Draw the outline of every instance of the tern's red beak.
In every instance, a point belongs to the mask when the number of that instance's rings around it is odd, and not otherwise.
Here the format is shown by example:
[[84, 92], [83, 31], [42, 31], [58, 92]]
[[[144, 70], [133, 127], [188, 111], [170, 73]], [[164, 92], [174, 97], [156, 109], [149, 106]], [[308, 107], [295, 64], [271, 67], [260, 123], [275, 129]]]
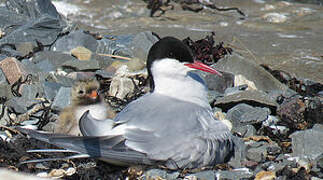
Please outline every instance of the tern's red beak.
[[210, 73], [220, 75], [218, 76], [222, 76], [222, 74], [213, 68], [202, 63], [203, 62], [197, 61], [195, 59], [194, 63], [185, 64], [185, 66], [189, 66], [188, 67], [196, 69]]

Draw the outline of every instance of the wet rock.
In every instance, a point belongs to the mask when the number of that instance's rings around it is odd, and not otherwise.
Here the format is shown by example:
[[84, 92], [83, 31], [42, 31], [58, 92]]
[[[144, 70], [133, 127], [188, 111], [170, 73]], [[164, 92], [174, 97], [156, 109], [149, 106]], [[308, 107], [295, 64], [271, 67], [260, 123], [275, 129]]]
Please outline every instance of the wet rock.
[[323, 137], [323, 126], [318, 127], [320, 128], [307, 129], [309, 130], [302, 131], [298, 131], [290, 135], [292, 139], [292, 144], [293, 154], [294, 156], [303, 157], [307, 157], [313, 159], [314, 159], [323, 153], [323, 144], [321, 141]]
[[242, 92], [235, 93], [235, 94], [217, 98], [215, 102], [213, 104], [214, 106], [219, 107], [225, 111], [229, 110], [230, 109], [234, 106], [240, 103], [244, 103], [249, 104], [255, 106], [269, 107], [270, 109], [275, 110], [278, 105], [275, 100], [274, 100], [267, 94], [263, 92], [259, 91], [240, 91]]
[[0, 62], [0, 67], [5, 75], [9, 83], [12, 84], [18, 80], [19, 78], [23, 76], [23, 77], [27, 76], [28, 73], [25, 68], [24, 65], [19, 62], [16, 58], [9, 57], [7, 58], [6, 58]]
[[71, 50], [71, 55], [75, 56], [78, 60], [90, 60], [91, 56], [92, 56], [92, 52], [88, 49], [82, 46], [79, 46]]
[[80, 30], [79, 31], [75, 31], [57, 40], [51, 48], [54, 51], [68, 53], [73, 49], [79, 46], [82, 46], [88, 49], [93, 52], [95, 52], [97, 48], [98, 44], [95, 38], [92, 36]]
[[144, 176], [143, 174], [144, 180], [155, 179], [168, 179], [173, 180], [177, 179], [178, 175], [179, 177], [179, 172], [175, 172], [169, 173], [167, 171], [160, 169], [151, 169], [149, 170], [144, 172]]
[[52, 106], [52, 109], [55, 110], [59, 111], [61, 110], [70, 104], [70, 96], [71, 88], [69, 87], [61, 87], [58, 92], [55, 98], [54, 99]]
[[206, 171], [203, 171], [199, 172], [186, 176], [185, 175], [185, 179], [196, 179], [203, 180], [216, 179], [215, 172], [210, 170]]
[[253, 174], [248, 168], [239, 168], [241, 169], [236, 169], [229, 171], [216, 171], [216, 178], [219, 179], [226, 179], [233, 180], [242, 179], [246, 178], [244, 179], [250, 178], [254, 175]]
[[243, 103], [235, 106], [228, 111], [227, 114], [226, 118], [232, 122], [233, 124], [233, 130], [234, 130], [238, 127], [243, 125], [259, 123], [265, 121], [268, 117], [270, 113], [270, 110], [267, 108], [253, 107], [249, 105]]
[[253, 82], [258, 90], [261, 91], [268, 92], [276, 90], [286, 91], [288, 88], [287, 86], [281, 83], [268, 72], [258, 65], [251, 60], [247, 59], [244, 58], [233, 53], [235, 55], [233, 55], [228, 58], [222, 59], [217, 62], [216, 67], [218, 70], [222, 71], [229, 72], [235, 75], [240, 75], [244, 76], [247, 80]]

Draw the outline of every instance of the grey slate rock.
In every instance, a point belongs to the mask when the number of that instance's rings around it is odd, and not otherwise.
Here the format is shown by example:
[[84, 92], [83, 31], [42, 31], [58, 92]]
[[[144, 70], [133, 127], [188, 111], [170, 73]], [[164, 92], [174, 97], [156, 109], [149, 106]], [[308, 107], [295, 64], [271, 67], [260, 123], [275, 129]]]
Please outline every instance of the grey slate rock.
[[234, 131], [235, 132], [239, 134], [240, 135], [245, 138], [248, 137], [256, 135], [256, 128], [255, 130], [254, 126], [250, 125], [246, 124], [248, 125], [240, 126], [236, 127]]
[[245, 142], [241, 139], [237, 137], [233, 136], [233, 141], [235, 145], [234, 152], [234, 156], [232, 157], [228, 163], [228, 164], [234, 168], [238, 168], [243, 167], [245, 166], [241, 163], [244, 162], [246, 159], [246, 147]]
[[55, 98], [54, 99], [52, 106], [52, 109], [57, 111], [61, 111], [64, 108], [70, 104], [70, 98], [71, 88], [69, 87], [61, 87], [58, 92]]
[[16, 97], [12, 97], [14, 98], [9, 99], [5, 104], [8, 108], [13, 110], [14, 111], [19, 114], [25, 113], [27, 110], [27, 105], [25, 104], [26, 102], [24, 98]]
[[145, 178], [143, 178], [144, 180], [157, 179], [162, 179], [160, 178], [164, 179], [173, 180], [177, 179], [177, 177], [178, 177], [180, 173], [175, 171], [175, 172], [168, 173], [167, 171], [160, 169], [152, 169], [145, 171], [143, 177]]
[[255, 84], [257, 89], [264, 92], [268, 92], [278, 90], [284, 91], [288, 89], [289, 88], [285, 85], [281, 83], [268, 72], [261, 67], [253, 61], [242, 57], [235, 53], [228, 58], [224, 58], [219, 60], [216, 64], [217, 71], [218, 70], [226, 72], [229, 72], [235, 75], [242, 75]]
[[231, 95], [245, 90], [248, 88], [248, 85], [246, 84], [238, 86], [237, 86], [225, 89], [225, 93], [224, 91], [225, 96]]
[[42, 86], [44, 90], [44, 94], [47, 99], [52, 100], [54, 99], [57, 94], [59, 90], [62, 86], [61, 84], [53, 82], [43, 82]]
[[[55, 70], [63, 64], [68, 61], [74, 60], [78, 60], [76, 58], [68, 54], [64, 54], [60, 52], [50, 51], [42, 51], [36, 54], [35, 55], [32, 60], [33, 63], [40, 67], [43, 67], [43, 71], [48, 70], [54, 69]], [[52, 65], [47, 65], [48, 67], [44, 66], [44, 67], [43, 66], [45, 63], [49, 63]], [[37, 65], [43, 61], [45, 61], [43, 64], [43, 65]], [[49, 68], [52, 66], [56, 67], [54, 68]]]
[[205, 80], [208, 88], [210, 90], [214, 90], [220, 93], [224, 94], [227, 88], [233, 87], [234, 85], [234, 75], [231, 73], [226, 72], [222, 72], [222, 76], [219, 76], [212, 74], [201, 72], [202, 76]]
[[304, 157], [306, 156], [311, 159], [314, 159], [323, 153], [323, 145], [322, 141], [323, 137], [323, 126], [322, 126], [311, 129], [309, 129], [302, 131], [297, 131], [290, 135], [292, 139], [292, 145], [293, 155], [295, 156]]
[[199, 180], [211, 180], [216, 179], [215, 172], [210, 170], [206, 170], [208, 171], [202, 171], [186, 176], [187, 179], [192, 178], [192, 179], [197, 178]]
[[152, 45], [158, 41], [158, 38], [151, 33], [153, 32], [147, 31], [143, 32], [141, 32], [134, 36], [130, 45], [130, 46], [134, 53], [133, 52], [134, 57], [136, 57], [142, 59], [146, 59], [148, 55], [148, 53]]
[[82, 46], [94, 52], [96, 51], [98, 44], [95, 38], [92, 36], [88, 34], [83, 32], [82, 30], [78, 30], [70, 33], [67, 35], [57, 40], [51, 48], [51, 50], [61, 52], [70, 53], [71, 50], [79, 46]]
[[95, 70], [100, 69], [100, 65], [99, 65], [98, 61], [97, 61], [93, 59], [86, 61], [74, 60], [70, 60], [62, 64], [62, 66], [64, 69], [68, 69], [71, 68], [71, 69], [76, 71], [91, 70]]
[[8, 85], [8, 83], [6, 79], [6, 77], [2, 70], [1, 69], [0, 67], [0, 85]]
[[235, 129], [240, 126], [243, 125], [249, 124], [253, 124], [265, 121], [268, 117], [270, 113], [270, 110], [267, 108], [253, 107], [249, 105], [242, 103], [235, 106], [228, 111], [227, 114], [226, 118], [232, 122], [233, 124], [233, 129]]
[[96, 41], [98, 42], [98, 46], [96, 52], [99, 53], [110, 54], [124, 56], [129, 57], [133, 57], [133, 54], [131, 49], [130, 48], [130, 44], [131, 44], [134, 37], [134, 35], [118, 35], [120, 36], [105, 35], [103, 39]]
[[263, 161], [265, 158], [267, 154], [267, 150], [266, 152], [267, 147], [265, 146], [260, 146], [262, 147], [252, 148], [248, 149], [247, 152], [247, 158], [252, 161], [259, 162]]
[[9, 99], [13, 97], [11, 90], [11, 86], [8, 84], [0, 84], [0, 97], [7, 97], [5, 98]]
[[247, 179], [253, 177], [253, 173], [247, 168], [243, 168], [239, 169], [235, 169], [230, 171], [216, 171], [216, 178], [219, 179], [237, 180], [243, 179]]

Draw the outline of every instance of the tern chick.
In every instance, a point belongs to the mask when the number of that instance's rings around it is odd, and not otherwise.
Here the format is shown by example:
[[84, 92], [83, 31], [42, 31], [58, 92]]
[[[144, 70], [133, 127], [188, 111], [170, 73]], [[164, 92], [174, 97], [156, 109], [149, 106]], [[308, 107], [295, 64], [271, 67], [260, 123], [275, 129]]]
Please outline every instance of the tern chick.
[[95, 79], [88, 79], [84, 80], [81, 80], [75, 83], [71, 91], [71, 104], [62, 110], [59, 116], [59, 118], [54, 131], [56, 133], [72, 135], [80, 135], [79, 120], [83, 113], [90, 109], [91, 115], [97, 119], [101, 120], [109, 118], [114, 118], [115, 113], [108, 104], [104, 102], [103, 98], [99, 94], [99, 90], [100, 86], [99, 82]]

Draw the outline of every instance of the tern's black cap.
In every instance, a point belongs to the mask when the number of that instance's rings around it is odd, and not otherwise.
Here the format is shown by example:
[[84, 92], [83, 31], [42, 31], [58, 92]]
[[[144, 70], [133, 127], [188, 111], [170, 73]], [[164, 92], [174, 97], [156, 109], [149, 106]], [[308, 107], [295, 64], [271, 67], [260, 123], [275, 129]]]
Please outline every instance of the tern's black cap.
[[150, 48], [147, 61], [147, 65], [148, 75], [150, 79], [151, 92], [154, 88], [154, 84], [151, 71], [151, 67], [154, 61], [158, 61], [158, 60], [166, 58], [170, 58], [175, 59], [181, 62], [193, 63], [194, 61], [192, 52], [189, 48], [189, 47], [185, 45], [182, 41], [176, 38], [172, 37], [164, 37], [157, 42]]

